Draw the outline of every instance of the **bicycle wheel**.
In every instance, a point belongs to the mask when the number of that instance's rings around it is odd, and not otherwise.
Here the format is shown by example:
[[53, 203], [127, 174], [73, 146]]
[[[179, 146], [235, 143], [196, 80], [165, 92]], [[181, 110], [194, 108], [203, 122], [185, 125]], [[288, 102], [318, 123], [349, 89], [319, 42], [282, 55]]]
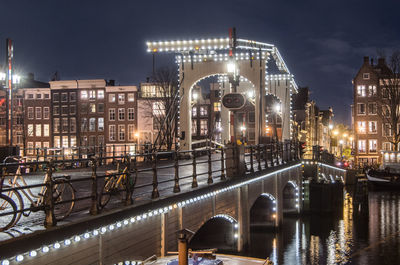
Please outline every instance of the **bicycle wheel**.
[[[20, 209], [20, 211], [24, 210], [24, 202], [22, 197], [18, 190], [16, 190], [8, 192], [7, 196], [11, 198], [15, 203], [19, 211]], [[24, 216], [27, 216], [27, 214], [25, 214], [22, 212], [18, 212], [16, 216], [15, 225], [20, 219], [22, 214], [24, 214]]]
[[7, 196], [0, 194], [0, 232], [4, 231], [12, 227], [15, 223], [17, 213], [17, 207], [15, 203], [12, 199]]
[[114, 177], [110, 177], [107, 181], [106, 179], [105, 182], [101, 191], [99, 198], [99, 208], [101, 209], [105, 207], [109, 201], [111, 197], [111, 194], [112, 190], [114, 187], [115, 178]]
[[68, 182], [64, 180], [58, 180], [54, 186], [53, 195], [55, 205], [54, 206], [54, 214], [57, 220], [59, 221], [65, 219], [72, 211], [75, 203], [74, 198], [75, 200], [75, 192], [71, 184]]

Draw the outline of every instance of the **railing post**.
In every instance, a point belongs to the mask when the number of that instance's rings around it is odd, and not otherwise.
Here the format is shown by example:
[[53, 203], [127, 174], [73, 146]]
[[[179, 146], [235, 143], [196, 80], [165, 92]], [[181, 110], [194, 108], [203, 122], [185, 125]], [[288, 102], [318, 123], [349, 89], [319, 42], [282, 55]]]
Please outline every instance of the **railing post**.
[[152, 195], [152, 199], [158, 198], [159, 196], [158, 186], [157, 171], [157, 152], [155, 152], [154, 155], [154, 161], [152, 165], [153, 169], [153, 184], [152, 182], [153, 188]]
[[208, 184], [212, 184], [213, 183], [212, 172], [212, 166], [211, 151], [211, 147], [209, 147], [208, 150], [208, 177], [207, 182]]
[[264, 150], [264, 152], [263, 156], [264, 154], [265, 169], [267, 169], [269, 167], [268, 162], [268, 145], [266, 144]]
[[113, 144], [113, 148], [112, 155], [113, 156], [112, 160], [112, 164], [116, 163], [115, 162], [115, 144]]
[[97, 183], [97, 159], [92, 158], [91, 160], [92, 176], [91, 174], [92, 186], [92, 192], [91, 196], [92, 198], [90, 212], [88, 212], [92, 215], [97, 215], [98, 213], [98, 202]]
[[44, 201], [45, 217], [44, 226], [47, 228], [54, 226], [56, 226], [57, 221], [56, 220], [54, 213], [54, 206], [53, 189], [54, 187], [52, 177], [53, 162], [49, 162], [48, 164], [47, 162], [47, 176], [45, 184], [46, 185], [46, 189], [44, 195]]
[[261, 165], [261, 147], [259, 143], [257, 146], [257, 151], [258, 155], [257, 159], [258, 165], [258, 171], [261, 171], [262, 170]]
[[179, 179], [179, 154], [177, 150], [174, 150], [174, 165], [175, 175], [174, 179], [175, 183], [174, 185], [173, 192], [176, 193], [180, 192]]
[[127, 169], [125, 175], [126, 173], [126, 192], [125, 205], [131, 205], [132, 203], [132, 191], [131, 186], [132, 188], [133, 182], [131, 176], [131, 156], [129, 155], [127, 156], [126, 157], [126, 167]]
[[284, 142], [281, 142], [279, 143], [280, 147], [281, 161], [280, 159], [279, 164], [283, 164], [284, 159], [283, 154], [284, 156], [283, 143]]
[[254, 167], [253, 163], [254, 165], [253, 157], [254, 153], [253, 151], [253, 147], [251, 144], [250, 149], [250, 172], [253, 173], [254, 173]]
[[197, 180], [196, 163], [196, 151], [194, 150], [192, 151], [193, 157], [192, 165], [193, 173], [192, 188], [197, 188], [198, 186]]
[[226, 179], [225, 170], [225, 161], [224, 154], [225, 156], [224, 151], [224, 147], [221, 147], [221, 180], [225, 180]]

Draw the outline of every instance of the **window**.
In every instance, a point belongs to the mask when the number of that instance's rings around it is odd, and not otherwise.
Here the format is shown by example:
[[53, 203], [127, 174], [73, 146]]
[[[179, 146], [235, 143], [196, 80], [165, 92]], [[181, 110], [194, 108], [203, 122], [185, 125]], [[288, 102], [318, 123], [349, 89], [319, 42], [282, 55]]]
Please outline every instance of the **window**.
[[207, 107], [203, 106], [201, 106], [200, 109], [200, 115], [202, 116], [206, 116], [208, 111], [207, 112]]
[[192, 108], [192, 117], [196, 117], [197, 115], [197, 107], [195, 106], [193, 107]]
[[60, 113], [60, 111], [59, 106], [53, 106], [53, 115], [59, 115]]
[[118, 119], [119, 121], [123, 121], [125, 118], [125, 109], [123, 108], [119, 108], [118, 111]]
[[365, 115], [366, 113], [366, 105], [363, 103], [358, 103], [357, 106], [357, 113], [360, 115]]
[[369, 153], [376, 153], [377, 151], [377, 140], [375, 139], [370, 139], [369, 142]]
[[61, 114], [65, 116], [66, 115], [68, 115], [69, 111], [69, 107], [66, 105], [65, 105], [61, 107]]
[[70, 110], [69, 111], [70, 115], [75, 115], [76, 113], [76, 105], [70, 105]]
[[99, 103], [97, 104], [98, 110], [99, 113], [104, 113], [104, 103]]
[[87, 136], [83, 136], [82, 139], [82, 146], [87, 146]]
[[44, 141], [46, 142], [43, 142], [43, 148], [47, 149], [51, 146], [50, 145], [48, 141]]
[[134, 93], [128, 93], [128, 102], [134, 102]]
[[96, 98], [96, 91], [94, 90], [90, 90], [89, 93], [89, 100], [95, 100]]
[[35, 133], [36, 137], [40, 137], [42, 136], [42, 132], [41, 128], [42, 130], [41, 124], [36, 124], [35, 129]]
[[44, 95], [44, 99], [50, 99], [50, 94], [49, 93], [45, 93]]
[[95, 146], [96, 144], [96, 136], [90, 136], [89, 139], [89, 146]]
[[41, 149], [41, 142], [35, 142], [35, 148], [37, 149]]
[[385, 98], [389, 98], [389, 92], [388, 88], [383, 87], [382, 90], [382, 97]]
[[121, 93], [119, 94], [118, 95], [118, 104], [124, 104], [125, 102], [125, 94]]
[[68, 93], [61, 93], [61, 102], [67, 102], [68, 100]]
[[50, 131], [49, 124], [44, 124], [43, 127], [43, 136], [45, 137], [49, 137]]
[[382, 115], [383, 115], [387, 117], [391, 116], [390, 115], [390, 107], [387, 105], [383, 105], [382, 108]]
[[216, 112], [221, 111], [221, 103], [219, 102], [214, 102], [214, 111]]
[[42, 98], [42, 94], [39, 93], [36, 95], [37, 99], [41, 99]]
[[204, 120], [200, 120], [200, 135], [207, 135], [208, 131], [208, 121], [203, 119]]
[[365, 85], [361, 85], [357, 86], [357, 96], [361, 97], [365, 97], [366, 95], [366, 90]]
[[134, 108], [128, 108], [128, 119], [129, 121], [133, 121], [134, 119]]
[[76, 136], [70, 136], [70, 146], [72, 147], [76, 147], [76, 142], [77, 144], [76, 140]]
[[27, 95], [27, 98], [30, 99], [34, 99], [34, 94], [31, 94], [31, 93]]
[[82, 118], [81, 123], [81, 132], [86, 132], [88, 128], [87, 127], [87, 118]]
[[94, 103], [90, 103], [89, 108], [89, 113], [96, 113], [96, 104]]
[[369, 121], [368, 123], [369, 133], [377, 133], [377, 121]]
[[115, 94], [109, 94], [109, 102], [115, 102]]
[[361, 153], [365, 153], [366, 151], [366, 140], [359, 140], [358, 143], [358, 152]]
[[255, 112], [249, 112], [249, 123], [255, 123]]
[[116, 130], [115, 125], [109, 125], [109, 139], [110, 141], [114, 141], [116, 140], [115, 133], [116, 135]]
[[383, 124], [383, 136], [391, 136], [391, 124], [387, 123], [385, 124]]
[[59, 102], [59, 93], [53, 93], [53, 102]]
[[374, 85], [369, 85], [368, 88], [368, 95], [369, 97], [376, 96], [377, 92], [376, 86]]
[[382, 149], [387, 151], [391, 151], [391, 143], [389, 142], [384, 142], [382, 145]]
[[197, 120], [195, 119], [193, 120], [192, 121], [192, 133], [193, 135], [197, 135]]
[[81, 93], [81, 99], [87, 99], [88, 98], [88, 94], [86, 90], [82, 90]]
[[54, 147], [59, 148], [61, 146], [60, 143], [60, 136], [54, 136]]
[[98, 90], [97, 93], [97, 98], [100, 99], [104, 99], [104, 90]]
[[109, 120], [111, 121], [115, 121], [115, 109], [109, 109]]
[[119, 141], [125, 141], [125, 125], [118, 125], [118, 129]]
[[371, 115], [376, 115], [377, 113], [377, 104], [375, 103], [368, 103], [368, 114]]
[[98, 131], [103, 131], [104, 129], [104, 118], [100, 117], [99, 119], [98, 117]]
[[96, 131], [96, 118], [90, 118], [89, 121], [89, 131], [92, 132]]
[[70, 118], [70, 131], [71, 133], [75, 133], [76, 131], [76, 118]]
[[128, 127], [128, 139], [129, 141], [133, 141], [134, 139], [134, 126], [133, 124], [129, 124]]
[[28, 116], [27, 114], [28, 118], [29, 119], [34, 119], [34, 111], [33, 107], [28, 107]]
[[68, 136], [63, 136], [62, 139], [62, 147], [66, 148], [69, 147], [69, 141]]
[[75, 102], [76, 100], [76, 92], [70, 92], [70, 102]]
[[28, 136], [32, 136], [33, 138], [34, 135], [33, 130], [34, 132], [34, 128], [33, 124], [28, 124], [27, 129], [27, 134]]
[[367, 80], [370, 79], [370, 74], [368, 73], [363, 73], [363, 79]]
[[49, 107], [44, 107], [43, 110], [43, 119], [49, 119], [50, 113]]
[[364, 121], [358, 121], [358, 133], [364, 134], [365, 132], [366, 134], [366, 122]]
[[33, 155], [34, 151], [34, 146], [33, 142], [28, 142], [27, 145], [28, 150], [27, 151], [28, 154]]
[[69, 131], [68, 118], [62, 118], [62, 131], [63, 133], [67, 133]]
[[54, 118], [53, 123], [53, 132], [55, 133], [59, 133], [60, 131], [60, 119], [58, 118]]
[[98, 145], [100, 146], [104, 146], [104, 136], [103, 135], [99, 135], [98, 138]]
[[165, 115], [165, 110], [164, 106], [162, 102], [153, 102], [152, 106], [153, 110], [153, 115], [156, 116], [160, 116]]

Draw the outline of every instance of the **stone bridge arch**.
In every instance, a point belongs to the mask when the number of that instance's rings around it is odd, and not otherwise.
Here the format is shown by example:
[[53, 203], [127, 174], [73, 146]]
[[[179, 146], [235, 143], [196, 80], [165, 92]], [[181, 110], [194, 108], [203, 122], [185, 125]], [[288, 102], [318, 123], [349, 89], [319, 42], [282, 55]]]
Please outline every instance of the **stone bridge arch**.
[[288, 214], [288, 213], [292, 214], [297, 213], [299, 212], [300, 198], [299, 187], [295, 181], [291, 180], [290, 180], [283, 186], [282, 193], [282, 210], [283, 214]]
[[250, 228], [252, 229], [267, 228], [271, 228], [276, 226], [277, 211], [278, 209], [277, 201], [275, 197], [269, 193], [261, 193], [256, 199], [250, 208], [249, 218], [250, 220]]

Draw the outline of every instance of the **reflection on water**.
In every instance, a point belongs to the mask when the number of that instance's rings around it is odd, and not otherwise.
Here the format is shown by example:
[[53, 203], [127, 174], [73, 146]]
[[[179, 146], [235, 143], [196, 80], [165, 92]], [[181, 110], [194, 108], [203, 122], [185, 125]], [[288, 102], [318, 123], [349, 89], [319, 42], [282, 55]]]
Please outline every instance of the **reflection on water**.
[[279, 232], [251, 232], [250, 250], [245, 255], [263, 258], [269, 257], [276, 264], [380, 264], [400, 264], [400, 193], [386, 192], [370, 192], [368, 197], [359, 198], [348, 192], [345, 193], [342, 211], [326, 216], [311, 216], [284, 218], [283, 224]]

